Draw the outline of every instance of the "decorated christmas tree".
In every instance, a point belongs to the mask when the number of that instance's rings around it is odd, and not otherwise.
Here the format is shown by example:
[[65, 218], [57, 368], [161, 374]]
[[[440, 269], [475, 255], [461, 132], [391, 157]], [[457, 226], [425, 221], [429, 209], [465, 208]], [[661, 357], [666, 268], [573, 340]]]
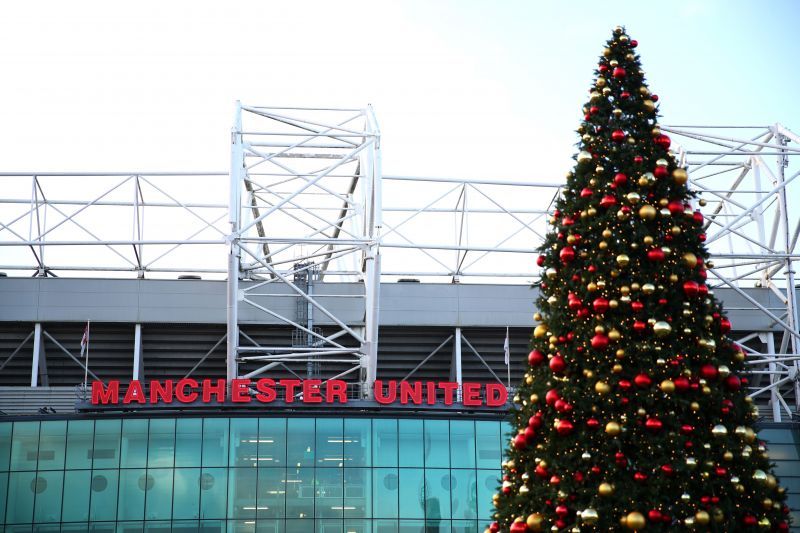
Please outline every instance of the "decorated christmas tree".
[[727, 336], [731, 325], [706, 282], [706, 269], [711, 266], [704, 244], [704, 218], [693, 206], [697, 201], [687, 185], [687, 174], [670, 152], [671, 139], [657, 127], [657, 96], [649, 91], [635, 50], [638, 43], [617, 27], [602, 54], [586, 104], [576, 164], [559, 199], [538, 263], [543, 268], [528, 370], [514, 400], [513, 420], [518, 434], [512, 436], [503, 469], [502, 487], [495, 496], [496, 518], [488, 532], [560, 531], [697, 530], [725, 532], [788, 531], [784, 491], [772, 473], [766, 449], [752, 427], [758, 411], [746, 394], [745, 355]]

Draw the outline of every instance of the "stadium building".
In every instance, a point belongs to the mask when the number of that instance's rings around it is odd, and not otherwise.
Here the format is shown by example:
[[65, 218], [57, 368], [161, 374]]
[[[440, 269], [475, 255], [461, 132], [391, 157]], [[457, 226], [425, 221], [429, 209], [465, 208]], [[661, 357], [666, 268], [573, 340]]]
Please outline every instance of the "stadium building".
[[[547, 229], [548, 210], [559, 184], [388, 175], [381, 172], [380, 133], [371, 109], [283, 109], [238, 105], [231, 149], [231, 171], [202, 173], [4, 174], [0, 207], [0, 411], [0, 529], [6, 531], [191, 532], [482, 532], [490, 517], [504, 447], [508, 445], [507, 404], [523, 374], [536, 293], [531, 284], [537, 274], [532, 252]], [[800, 347], [793, 263], [797, 264], [798, 187], [790, 165], [800, 139], [778, 124], [744, 135], [726, 130], [662, 128], [686, 144], [678, 152], [707, 205], [709, 243], [716, 265], [709, 280], [733, 324], [732, 338], [746, 349], [753, 371], [749, 385], [762, 414], [759, 437], [767, 441], [795, 513], [800, 505], [800, 433], [797, 426]]]

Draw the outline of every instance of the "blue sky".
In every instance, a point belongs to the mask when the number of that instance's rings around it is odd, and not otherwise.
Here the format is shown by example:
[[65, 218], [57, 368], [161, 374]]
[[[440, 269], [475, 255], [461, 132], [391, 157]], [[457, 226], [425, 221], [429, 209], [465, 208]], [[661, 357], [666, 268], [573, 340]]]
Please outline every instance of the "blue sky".
[[779, 121], [800, 132], [800, 112], [797, 105], [800, 3], [791, 1], [558, 2], [453, 0], [376, 2], [30, 2], [5, 5], [0, 22], [2, 83], [0, 93], [0, 170], [224, 170], [228, 164], [228, 136], [235, 99], [258, 105], [374, 105], [384, 134], [384, 172], [424, 175], [489, 177], [559, 181], [568, 169], [581, 109], [597, 58], [615, 25], [623, 24], [637, 41], [651, 87], [661, 98], [662, 122], [676, 124], [767, 124]]

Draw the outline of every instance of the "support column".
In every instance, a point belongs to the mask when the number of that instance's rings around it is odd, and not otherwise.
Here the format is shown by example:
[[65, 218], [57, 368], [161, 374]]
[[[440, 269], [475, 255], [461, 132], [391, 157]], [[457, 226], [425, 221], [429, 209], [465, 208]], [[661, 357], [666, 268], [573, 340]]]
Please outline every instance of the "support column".
[[[759, 333], [759, 340], [767, 345], [766, 351], [769, 355], [768, 357], [773, 360], [769, 363], [770, 378], [770, 384], [774, 384], [779, 379], [777, 375], [777, 365], [774, 360], [776, 358], [775, 351], [774, 332]], [[781, 409], [779, 392], [775, 386], [770, 391], [770, 399], [772, 410], [773, 422], [781, 422]]]
[[135, 326], [133, 365], [132, 380], [140, 380], [144, 378], [142, 352], [142, 340], [141, 342], [142, 329], [141, 324], [137, 323]]
[[32, 360], [31, 371], [31, 387], [38, 387], [39, 367], [40, 356], [43, 348], [42, 337], [42, 330], [41, 323], [36, 323], [34, 327], [34, 336]]
[[455, 330], [453, 349], [453, 357], [451, 373], [452, 379], [458, 383], [457, 398], [458, 403], [462, 401], [462, 386], [463, 382], [462, 365], [462, 330], [458, 326]]
[[229, 181], [229, 213], [230, 233], [227, 237], [228, 246], [227, 313], [227, 351], [226, 378], [228, 386], [228, 395], [230, 395], [232, 380], [236, 378], [238, 373], [237, 364], [239, 335], [238, 320], [238, 305], [240, 258], [239, 244], [241, 185], [243, 180], [244, 166], [244, 158], [242, 142], [242, 136], [241, 103], [237, 101], [235, 111], [234, 125], [232, 132], [231, 163]]

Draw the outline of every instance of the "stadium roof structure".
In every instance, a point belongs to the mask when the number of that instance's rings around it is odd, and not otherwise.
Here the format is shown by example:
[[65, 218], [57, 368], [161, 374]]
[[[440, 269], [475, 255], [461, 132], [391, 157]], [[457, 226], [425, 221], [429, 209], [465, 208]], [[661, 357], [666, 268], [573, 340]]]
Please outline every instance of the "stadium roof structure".
[[[25, 353], [31, 352], [28, 374], [33, 389], [48, 381], [45, 344], [83, 374], [85, 362], [73, 353], [79, 337], [65, 341], [69, 325], [90, 320], [121, 340], [106, 353], [125, 353], [125, 372], [167, 375], [169, 335], [208, 339], [212, 349], [197, 345], [183, 353], [189, 375], [212, 358], [225, 365], [213, 369], [228, 379], [286, 372], [349, 380], [357, 397], [371, 398], [373, 382], [379, 377], [402, 378], [433, 368], [431, 376], [461, 382], [466, 377], [510, 383], [523, 368], [501, 363], [507, 327], [516, 353], [525, 353], [535, 294], [528, 288], [537, 275], [533, 255], [544, 234], [561, 181], [513, 181], [394, 175], [382, 171], [380, 130], [372, 108], [282, 108], [237, 104], [231, 136], [231, 166], [229, 171], [69, 173], [0, 172], [0, 269], [8, 275], [0, 281], [0, 318], [8, 334], [0, 352], [0, 385], [19, 385], [19, 378], [3, 379]], [[798, 414], [800, 353], [795, 266], [800, 259], [800, 173], [790, 166], [800, 156], [800, 137], [780, 124], [761, 126], [662, 126], [673, 139], [677, 159], [689, 169], [690, 184], [704, 204], [708, 242], [714, 261], [708, 281], [727, 308], [734, 324], [733, 339], [746, 349], [752, 370], [751, 391], [776, 421]], [[161, 344], [147, 340], [148, 332], [158, 332]], [[113, 324], [132, 324], [127, 333]]]

